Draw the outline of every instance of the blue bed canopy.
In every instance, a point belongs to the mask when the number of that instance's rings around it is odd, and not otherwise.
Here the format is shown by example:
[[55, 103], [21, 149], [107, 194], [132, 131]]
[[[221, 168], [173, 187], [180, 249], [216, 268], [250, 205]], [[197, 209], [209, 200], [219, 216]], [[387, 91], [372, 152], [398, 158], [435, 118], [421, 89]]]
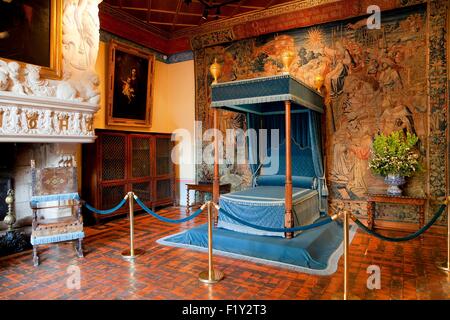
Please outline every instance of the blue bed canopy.
[[[275, 174], [265, 175], [266, 164], [262, 164], [258, 156], [258, 147], [259, 143], [248, 139], [248, 150], [250, 167], [255, 178], [254, 185], [265, 186], [285, 186], [285, 221], [284, 226], [288, 228], [293, 226], [294, 220], [292, 213], [292, 187], [316, 189], [319, 195], [319, 212], [326, 212], [328, 191], [326, 186], [321, 133], [321, 115], [324, 111], [323, 96], [317, 91], [296, 79], [287, 73], [280, 75], [243, 80], [221, 83], [211, 84], [212, 100], [211, 106], [214, 110], [214, 126], [217, 127], [217, 109], [221, 109], [245, 113], [247, 118], [247, 125], [249, 129], [267, 129], [269, 138], [271, 130], [278, 129], [280, 142], [278, 147], [270, 145], [271, 139], [267, 138], [267, 156], [278, 156], [279, 167]], [[219, 182], [217, 158], [216, 157], [214, 183], [217, 192]], [[218, 193], [214, 192], [214, 201], [218, 201]], [[291, 139], [285, 139], [289, 134]]]

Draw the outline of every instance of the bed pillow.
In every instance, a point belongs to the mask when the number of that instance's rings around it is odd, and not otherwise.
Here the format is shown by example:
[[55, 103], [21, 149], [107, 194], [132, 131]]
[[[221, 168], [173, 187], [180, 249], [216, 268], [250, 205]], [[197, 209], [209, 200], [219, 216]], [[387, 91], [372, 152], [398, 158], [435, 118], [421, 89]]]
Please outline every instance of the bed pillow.
[[[256, 178], [256, 184], [260, 186], [285, 186], [285, 175], [273, 175], [265, 176], [261, 175]], [[317, 177], [294, 176], [292, 177], [293, 187], [308, 189], [317, 189]]]

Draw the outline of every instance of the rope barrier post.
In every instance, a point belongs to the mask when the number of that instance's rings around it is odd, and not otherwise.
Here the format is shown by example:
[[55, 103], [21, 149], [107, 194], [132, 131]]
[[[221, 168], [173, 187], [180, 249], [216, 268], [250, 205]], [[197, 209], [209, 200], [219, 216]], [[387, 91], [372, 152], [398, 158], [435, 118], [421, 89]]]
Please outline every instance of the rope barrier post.
[[450, 208], [449, 204], [450, 200], [450, 196], [446, 198], [445, 203], [447, 206], [447, 259], [446, 263], [445, 261], [437, 265], [438, 268], [443, 271], [449, 273], [450, 271]]
[[348, 295], [348, 265], [349, 259], [348, 255], [349, 245], [349, 213], [346, 209], [344, 212], [344, 290], [343, 299], [347, 301]]
[[350, 241], [349, 232], [349, 219], [351, 214], [348, 210], [343, 210], [337, 214], [332, 217], [334, 221], [340, 215], [343, 219], [343, 233], [344, 237], [343, 241], [344, 249], [343, 247], [344, 261], [344, 288], [343, 293], [338, 293], [333, 295], [333, 299], [339, 299], [343, 296], [343, 300], [359, 300], [359, 297], [349, 294], [349, 288], [348, 284], [349, 274], [349, 245]]
[[134, 198], [134, 194], [132, 191], [128, 192], [129, 208], [130, 232], [130, 249], [126, 250], [122, 252], [122, 257], [126, 260], [134, 260], [136, 256], [143, 254], [143, 250], [134, 248], [134, 209], [133, 204]]
[[211, 206], [211, 200], [208, 203], [208, 270], [204, 271], [199, 274], [199, 281], [209, 284], [213, 284], [219, 282], [224, 276], [223, 272], [218, 270], [214, 269], [213, 262], [213, 240], [212, 236], [213, 220]]

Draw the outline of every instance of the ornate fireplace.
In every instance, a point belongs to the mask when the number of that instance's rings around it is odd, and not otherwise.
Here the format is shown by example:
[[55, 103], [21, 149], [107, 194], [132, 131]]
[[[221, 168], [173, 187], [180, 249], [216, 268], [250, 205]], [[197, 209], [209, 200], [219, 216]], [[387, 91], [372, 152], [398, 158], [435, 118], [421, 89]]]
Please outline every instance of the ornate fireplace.
[[99, 44], [99, 26], [98, 7], [101, 0], [86, 1], [59, 0], [61, 5], [61, 29], [62, 36], [59, 44], [61, 53], [59, 62], [62, 67], [62, 77], [58, 79], [50, 79], [43, 75], [45, 70], [39, 66], [0, 58], [0, 150], [1, 154], [0, 167], [0, 232], [5, 229], [3, 221], [7, 209], [4, 202], [7, 190], [12, 187], [15, 191], [14, 211], [18, 222], [16, 226], [26, 225], [31, 215], [29, 204], [31, 193], [30, 159], [36, 160], [36, 167], [65, 165], [69, 162], [74, 162], [80, 157], [81, 143], [92, 143], [96, 139], [93, 126], [94, 113], [99, 109], [100, 94], [98, 89], [99, 81], [95, 68]]

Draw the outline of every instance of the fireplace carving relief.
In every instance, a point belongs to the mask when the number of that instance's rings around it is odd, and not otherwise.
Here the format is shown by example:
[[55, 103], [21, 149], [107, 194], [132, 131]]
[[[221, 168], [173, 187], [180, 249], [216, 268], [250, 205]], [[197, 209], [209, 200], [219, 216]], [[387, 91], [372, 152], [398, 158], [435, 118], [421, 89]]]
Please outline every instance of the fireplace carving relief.
[[52, 136], [58, 135], [63, 136], [77, 136], [94, 137], [93, 126], [93, 115], [89, 113], [60, 111], [52, 111], [48, 109], [37, 109], [13, 106], [0, 106], [0, 133], [3, 135], [36, 135], [43, 136], [47, 135]]

